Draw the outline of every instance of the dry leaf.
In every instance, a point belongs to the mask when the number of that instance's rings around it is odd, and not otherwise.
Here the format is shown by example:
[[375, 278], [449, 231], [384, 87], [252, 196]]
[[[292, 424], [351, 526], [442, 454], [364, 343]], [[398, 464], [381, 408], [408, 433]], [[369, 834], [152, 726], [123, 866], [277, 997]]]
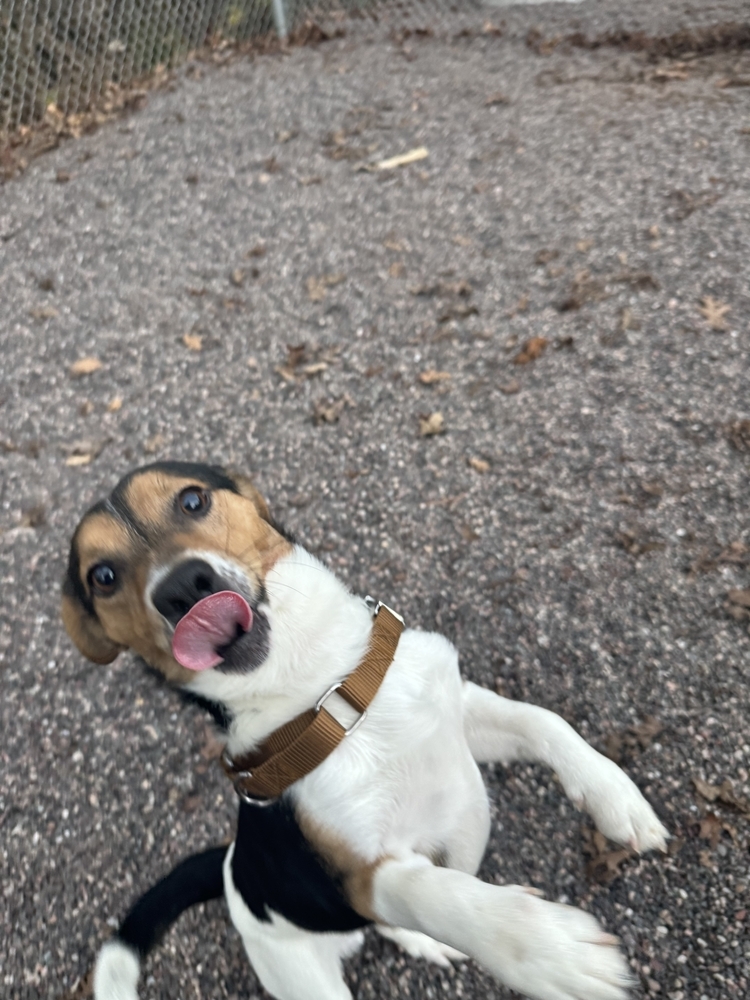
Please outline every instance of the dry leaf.
[[72, 445], [67, 447], [68, 456], [65, 461], [66, 466], [73, 467], [85, 466], [91, 463], [101, 452], [108, 442], [108, 438], [98, 442], [85, 440], [77, 442]]
[[712, 849], [716, 848], [722, 837], [724, 832], [728, 833], [731, 838], [735, 840], [737, 831], [733, 826], [712, 812], [708, 812], [700, 821], [698, 827], [698, 835], [703, 839], [708, 840]]
[[420, 416], [419, 420], [420, 430], [420, 435], [424, 437], [431, 436], [444, 433], [445, 427], [443, 413], [436, 412], [426, 416]]
[[484, 102], [485, 106], [491, 106], [501, 104], [509, 104], [509, 99], [503, 92], [496, 92], [489, 95]]
[[624, 750], [630, 756], [647, 749], [656, 737], [664, 731], [664, 725], [655, 716], [648, 716], [640, 723], [629, 726], [617, 732], [607, 734], [605, 742], [605, 754], [618, 764], [622, 762]]
[[699, 308], [699, 312], [703, 315], [711, 329], [718, 331], [723, 331], [728, 328], [728, 324], [725, 318], [726, 314], [732, 310], [730, 306], [710, 296], [707, 296], [702, 299]]
[[189, 334], [187, 333], [183, 335], [182, 342], [190, 351], [197, 352], [202, 351], [203, 345], [203, 336], [196, 334]]
[[548, 340], [543, 337], [534, 337], [524, 343], [521, 350], [513, 360], [515, 364], [527, 364], [536, 360], [543, 354], [548, 344]]
[[35, 307], [30, 310], [30, 315], [37, 320], [45, 320], [54, 318], [58, 316], [58, 310], [51, 306], [45, 306]]
[[603, 885], [607, 885], [621, 875], [621, 865], [634, 854], [627, 847], [610, 851], [607, 839], [600, 831], [586, 827], [582, 827], [583, 842], [583, 849], [590, 859], [587, 865], [587, 875], [589, 879]]
[[346, 280], [345, 274], [329, 274], [318, 277], [311, 277], [307, 279], [306, 285], [309, 297], [314, 302], [323, 301], [327, 293], [327, 289], [341, 283]]
[[162, 448], [165, 442], [164, 436], [160, 433], [156, 433], [145, 442], [143, 446], [143, 450], [145, 453], [150, 455], [155, 454]]
[[123, 399], [119, 396], [115, 396], [110, 402], [107, 407], [107, 411], [111, 413], [116, 412], [120, 410], [123, 404]]
[[244, 253], [245, 259], [258, 258], [264, 256], [266, 253], [266, 247], [264, 243], [259, 243]]
[[729, 779], [724, 779], [720, 785], [713, 785], [700, 778], [692, 778], [693, 783], [698, 794], [709, 802], [719, 802], [744, 814], [750, 816], [750, 801], [736, 794]]
[[473, 457], [469, 459], [469, 466], [482, 475], [490, 470], [490, 463], [478, 457]]
[[499, 390], [504, 394], [511, 395], [518, 393], [521, 387], [517, 379], [511, 379], [509, 382], [499, 386]]
[[556, 249], [540, 249], [535, 256], [535, 263], [538, 265], [545, 265], [559, 257], [559, 251]]
[[434, 370], [436, 369], [428, 369], [428, 370], [421, 372], [418, 377], [420, 382], [425, 385], [430, 385], [450, 379], [451, 377], [449, 372]]
[[69, 172], [61, 169], [56, 172], [55, 179], [57, 183], [66, 183], [70, 181], [73, 175]]
[[738, 451], [745, 452], [750, 451], [750, 419], [731, 421], [725, 428], [725, 433], [730, 445]]
[[82, 358], [73, 363], [70, 367], [69, 372], [71, 376], [76, 377], [90, 374], [102, 368], [102, 362], [97, 358], [92, 356]]
[[353, 407], [355, 403], [347, 393], [342, 396], [333, 400], [319, 400], [315, 402], [313, 412], [313, 421], [315, 424], [328, 423], [332, 424], [338, 421], [343, 410], [346, 405]]
[[376, 170], [389, 170], [410, 164], [424, 159], [428, 157], [429, 153], [426, 147], [418, 147], [406, 153], [397, 155], [387, 159], [379, 161], [375, 164]]

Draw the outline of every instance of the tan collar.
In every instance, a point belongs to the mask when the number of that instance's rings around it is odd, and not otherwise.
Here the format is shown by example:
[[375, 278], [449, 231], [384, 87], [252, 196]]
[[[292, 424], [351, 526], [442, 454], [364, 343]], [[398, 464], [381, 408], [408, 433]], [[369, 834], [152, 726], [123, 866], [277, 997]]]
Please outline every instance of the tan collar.
[[[322, 695], [315, 706], [274, 731], [257, 751], [233, 758], [225, 751], [222, 757], [222, 765], [240, 797], [249, 804], [262, 806], [269, 805], [291, 785], [312, 771], [349, 735], [365, 720], [368, 707], [375, 696], [394, 657], [404, 623], [403, 619], [384, 604], [376, 603], [368, 651], [354, 671], [342, 682], [334, 685]], [[360, 714], [358, 719], [347, 729], [322, 706], [335, 691]]]

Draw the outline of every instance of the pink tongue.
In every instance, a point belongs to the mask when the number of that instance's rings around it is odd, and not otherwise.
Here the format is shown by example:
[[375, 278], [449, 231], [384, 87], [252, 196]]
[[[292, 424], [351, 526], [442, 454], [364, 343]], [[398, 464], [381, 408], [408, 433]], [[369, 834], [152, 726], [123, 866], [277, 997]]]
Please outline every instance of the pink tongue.
[[178, 623], [173, 634], [172, 649], [175, 660], [190, 670], [199, 671], [211, 668], [222, 662], [222, 656], [215, 651], [236, 638], [238, 625], [245, 633], [252, 628], [253, 616], [251, 608], [242, 596], [232, 591], [222, 591], [201, 599]]

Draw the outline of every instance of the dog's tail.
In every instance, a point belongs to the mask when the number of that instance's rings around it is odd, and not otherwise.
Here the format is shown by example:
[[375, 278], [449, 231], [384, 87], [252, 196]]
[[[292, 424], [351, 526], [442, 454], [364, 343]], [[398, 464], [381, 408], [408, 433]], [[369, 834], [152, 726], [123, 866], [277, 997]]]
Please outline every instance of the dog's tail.
[[123, 921], [115, 937], [104, 945], [98, 955], [94, 975], [94, 1000], [137, 1000], [137, 985], [141, 961], [185, 910], [199, 903], [221, 897], [224, 893], [222, 868], [228, 847], [223, 846], [190, 856], [174, 868], [172, 872], [154, 886], [136, 902]]

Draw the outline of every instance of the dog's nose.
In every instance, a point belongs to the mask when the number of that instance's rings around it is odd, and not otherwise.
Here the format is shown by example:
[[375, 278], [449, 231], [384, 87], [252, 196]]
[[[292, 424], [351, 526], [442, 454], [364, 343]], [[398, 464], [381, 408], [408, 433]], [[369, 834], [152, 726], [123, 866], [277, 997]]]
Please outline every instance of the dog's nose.
[[174, 627], [194, 605], [207, 596], [230, 588], [207, 562], [197, 558], [188, 560], [177, 565], [159, 585], [152, 595], [153, 605]]

